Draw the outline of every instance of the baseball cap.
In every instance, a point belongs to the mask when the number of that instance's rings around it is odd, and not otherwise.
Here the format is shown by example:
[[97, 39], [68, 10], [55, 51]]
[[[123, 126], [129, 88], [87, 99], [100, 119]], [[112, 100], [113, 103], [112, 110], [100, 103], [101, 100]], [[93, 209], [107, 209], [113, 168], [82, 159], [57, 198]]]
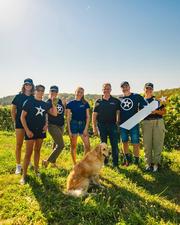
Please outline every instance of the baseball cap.
[[146, 88], [149, 87], [153, 89], [154, 89], [154, 85], [152, 83], [148, 82], [149, 83], [146, 83], [144, 87]]
[[124, 85], [128, 85], [129, 87], [129, 83], [126, 81], [122, 81], [124, 82], [121, 82], [120, 86], [123, 87]]
[[50, 87], [50, 91], [54, 91], [58, 93], [59, 91], [59, 90], [58, 86], [54, 85]]
[[29, 78], [27, 78], [24, 80], [24, 84], [28, 84], [33, 85], [33, 80]]

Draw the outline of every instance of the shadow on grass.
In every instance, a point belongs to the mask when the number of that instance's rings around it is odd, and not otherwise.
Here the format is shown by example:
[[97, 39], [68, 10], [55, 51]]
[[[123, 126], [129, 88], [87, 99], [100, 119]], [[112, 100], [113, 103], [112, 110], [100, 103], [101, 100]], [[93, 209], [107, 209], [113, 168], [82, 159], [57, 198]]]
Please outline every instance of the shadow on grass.
[[42, 173], [41, 180], [40, 182], [36, 177], [30, 177], [29, 183], [36, 198], [39, 204], [44, 217], [46, 218], [47, 224], [57, 224], [59, 225], [64, 224], [73, 225], [77, 224], [100, 225], [105, 223], [114, 225], [118, 222], [125, 222], [125, 224], [147, 224], [148, 218], [152, 217], [156, 222], [161, 220], [161, 217], [167, 224], [169, 220], [172, 224], [177, 224], [177, 215], [175, 211], [162, 207], [159, 203], [145, 200], [137, 194], [120, 187], [111, 181], [103, 178], [106, 182], [112, 185], [112, 188], [107, 188], [103, 189], [97, 188], [92, 188], [91, 191], [93, 191], [97, 194], [81, 198], [75, 198], [68, 196], [63, 193], [67, 175], [70, 172], [64, 169], [60, 169], [58, 173], [54, 176], [51, 172], [47, 173]]
[[[133, 182], [147, 190], [150, 194], [155, 194], [163, 196], [167, 199], [174, 202], [174, 203], [179, 204], [180, 202], [180, 195], [179, 191], [180, 181], [180, 176], [169, 168], [161, 168], [160, 171], [155, 173], [151, 172], [146, 172], [142, 171], [142, 173], [137, 170], [129, 170], [122, 168], [121, 167], [120, 172], [121, 173], [122, 173]], [[149, 175], [153, 178], [152, 181], [149, 181], [143, 177], [145, 175]]]
[[[116, 185], [115, 183], [105, 178], [101, 177], [101, 179], [111, 185], [112, 187], [105, 190], [107, 197], [107, 201], [109, 195], [109, 204], [113, 207], [118, 207], [124, 220], [125, 221], [129, 224], [155, 224], [155, 222], [160, 222], [162, 218], [163, 220], [167, 225], [170, 221], [173, 225], [175, 224], [179, 224], [180, 221], [178, 212], [173, 209], [166, 208], [156, 201], [151, 201], [153, 200], [143, 198], [137, 194], [129, 191]], [[152, 219], [152, 223], [149, 223], [151, 219], [150, 218], [154, 218], [154, 222], [153, 219]]]

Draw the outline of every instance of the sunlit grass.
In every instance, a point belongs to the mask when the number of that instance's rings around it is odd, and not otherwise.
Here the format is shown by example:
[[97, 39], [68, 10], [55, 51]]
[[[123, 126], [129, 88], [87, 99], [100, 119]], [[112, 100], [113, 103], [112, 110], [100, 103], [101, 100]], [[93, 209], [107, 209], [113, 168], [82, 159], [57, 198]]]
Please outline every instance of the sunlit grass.
[[[59, 157], [57, 162], [59, 169], [48, 167], [47, 169], [41, 168], [41, 178], [37, 178], [33, 171], [29, 170], [29, 181], [23, 186], [19, 185], [20, 176], [14, 175], [15, 165], [14, 149], [15, 147], [15, 137], [13, 133], [1, 132], [0, 135], [0, 199], [0, 224], [59, 224], [89, 224], [108, 224], [150, 224], [169, 224], [174, 225], [180, 223], [178, 215], [180, 211], [179, 202], [179, 186], [180, 182], [179, 177], [179, 152], [174, 149], [171, 153], [163, 152], [163, 167], [159, 173], [145, 173], [143, 169], [144, 164], [143, 161], [139, 167], [133, 165], [126, 167], [120, 166], [120, 173], [108, 166], [104, 167], [101, 173], [101, 183], [104, 187], [104, 190], [93, 186], [90, 190], [90, 194], [86, 197], [77, 199], [64, 195], [66, 184], [66, 179], [72, 167], [69, 145], [69, 138], [65, 136], [65, 148]], [[51, 151], [51, 139], [49, 135], [42, 148], [41, 159], [46, 158]], [[83, 149], [81, 141], [78, 142], [78, 158], [81, 159], [83, 155], [82, 149]], [[90, 142], [94, 145], [100, 140], [94, 139]], [[24, 154], [24, 146], [23, 148], [23, 156]]]

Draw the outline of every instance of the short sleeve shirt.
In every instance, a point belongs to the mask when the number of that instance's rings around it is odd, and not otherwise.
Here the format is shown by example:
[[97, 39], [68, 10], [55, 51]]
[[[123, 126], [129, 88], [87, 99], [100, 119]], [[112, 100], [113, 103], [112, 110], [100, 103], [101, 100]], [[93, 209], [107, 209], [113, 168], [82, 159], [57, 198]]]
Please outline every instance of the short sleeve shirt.
[[120, 111], [120, 104], [119, 100], [111, 96], [110, 97], [108, 100], [102, 98], [97, 100], [95, 103], [95, 105], [93, 111], [96, 112], [97, 112], [97, 121], [98, 123], [115, 124], [116, 122], [116, 114], [119, 109]]
[[52, 104], [45, 102], [41, 100], [31, 99], [33, 100], [27, 100], [24, 104], [22, 109], [27, 112], [26, 120], [28, 128], [32, 131], [36, 132], [40, 132], [42, 131], [44, 126], [46, 122], [46, 115], [48, 111], [52, 106]]
[[[151, 114], [147, 116], [144, 120], [157, 119], [161, 119], [162, 117], [162, 115], [156, 114]], [[145, 100], [148, 104], [155, 100], [157, 101], [155, 98], [155, 96], [150, 97], [152, 98], [144, 98]], [[160, 101], [158, 101], [158, 104], [159, 106], [157, 110], [159, 110], [165, 107], [166, 106], [162, 105], [160, 107]]]
[[120, 124], [121, 124], [126, 121], [134, 115], [141, 109], [146, 105], [147, 105], [147, 103], [141, 95], [134, 93], [132, 93], [128, 96], [126, 96], [120, 97]]
[[18, 94], [17, 94], [12, 101], [12, 104], [16, 106], [17, 111], [16, 116], [16, 123], [19, 123], [20, 121], [21, 114], [23, 105], [26, 100], [34, 98], [33, 96], [28, 96], [22, 93]]
[[89, 109], [90, 107], [88, 102], [84, 103], [80, 100], [81, 101], [75, 100], [70, 101], [67, 105], [66, 108], [71, 110], [72, 116], [72, 120], [82, 121], [86, 121], [86, 109]]
[[[56, 105], [57, 111], [57, 116], [53, 116], [48, 113], [48, 123], [60, 126], [63, 126], [64, 124], [64, 109], [65, 109], [63, 104], [61, 100], [62, 99], [58, 99], [58, 101]], [[48, 98], [47, 103], [51, 104], [52, 102], [50, 98], [49, 100]]]

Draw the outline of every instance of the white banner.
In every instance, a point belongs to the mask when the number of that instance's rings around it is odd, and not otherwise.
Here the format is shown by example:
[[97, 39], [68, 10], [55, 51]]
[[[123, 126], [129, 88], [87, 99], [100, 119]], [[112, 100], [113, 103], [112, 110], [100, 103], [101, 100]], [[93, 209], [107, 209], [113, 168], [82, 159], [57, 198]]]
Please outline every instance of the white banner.
[[159, 105], [158, 103], [159, 102], [155, 100], [153, 101], [143, 108], [143, 109], [139, 111], [134, 115], [122, 124], [120, 126], [121, 128], [125, 128], [125, 129], [129, 130], [139, 123], [141, 121], [150, 114], [151, 114], [151, 112], [157, 109]]

